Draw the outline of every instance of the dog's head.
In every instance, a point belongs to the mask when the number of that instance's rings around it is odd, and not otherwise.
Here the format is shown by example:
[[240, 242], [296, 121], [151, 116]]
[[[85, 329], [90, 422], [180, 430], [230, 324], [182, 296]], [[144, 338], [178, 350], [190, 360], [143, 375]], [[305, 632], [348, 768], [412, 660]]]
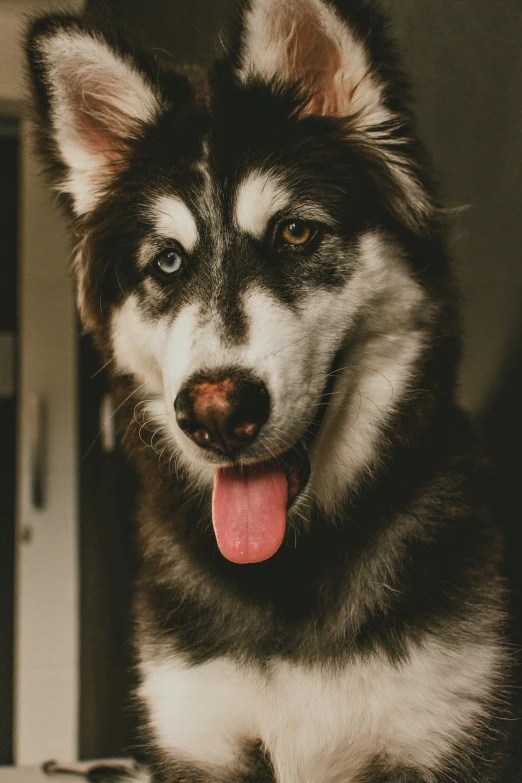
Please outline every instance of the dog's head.
[[393, 56], [371, 8], [356, 2], [337, 3], [314, 0], [252, 0], [242, 6], [231, 50], [208, 77], [188, 70], [164, 74], [112, 34], [72, 17], [46, 17], [32, 25], [28, 47], [39, 117], [40, 142], [56, 186], [68, 205], [78, 239], [75, 261], [80, 309], [85, 326], [96, 333], [118, 372], [132, 377], [144, 422], [154, 421], [178, 470], [213, 489], [214, 524], [222, 553], [237, 563], [265, 559], [277, 549], [284, 535], [287, 513], [306, 516], [310, 502], [329, 512], [378, 461], [379, 447], [395, 411], [410, 390], [437, 303], [422, 281], [423, 268], [439, 268], [428, 240], [435, 219]]

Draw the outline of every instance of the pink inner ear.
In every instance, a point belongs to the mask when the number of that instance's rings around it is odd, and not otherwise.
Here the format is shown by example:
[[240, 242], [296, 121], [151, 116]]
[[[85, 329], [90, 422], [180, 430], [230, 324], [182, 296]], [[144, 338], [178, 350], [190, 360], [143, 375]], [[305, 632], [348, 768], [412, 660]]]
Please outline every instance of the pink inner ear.
[[301, 82], [305, 91], [313, 96], [303, 110], [303, 114], [333, 116], [339, 113], [339, 97], [336, 89], [335, 78], [341, 68], [341, 56], [339, 48], [322, 27], [321, 22], [309, 7], [301, 7], [297, 19], [287, 16], [274, 19], [273, 35], [284, 41], [287, 49], [286, 76], [289, 80]]
[[84, 78], [71, 83], [68, 89], [69, 104], [73, 113], [75, 130], [85, 151], [91, 155], [104, 158], [110, 163], [116, 163], [122, 161], [128, 148], [127, 139], [132, 135], [136, 128], [136, 120], [117, 107], [117, 93], [111, 90], [110, 76], [91, 83]]

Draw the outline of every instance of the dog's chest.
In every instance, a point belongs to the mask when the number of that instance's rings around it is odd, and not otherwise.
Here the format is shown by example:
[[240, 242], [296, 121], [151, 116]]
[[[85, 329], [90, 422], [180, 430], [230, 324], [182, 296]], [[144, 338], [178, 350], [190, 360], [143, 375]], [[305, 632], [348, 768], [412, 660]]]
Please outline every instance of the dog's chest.
[[480, 648], [469, 644], [449, 653], [434, 645], [414, 653], [407, 664], [395, 665], [378, 657], [348, 663], [344, 668], [333, 671], [319, 666], [302, 666], [280, 661], [274, 662], [265, 670], [241, 667], [228, 659], [219, 659], [193, 667], [174, 657], [146, 661], [142, 665], [142, 683], [140, 694], [145, 703], [156, 742], [167, 754], [217, 769], [231, 769], [241, 765], [242, 753], [248, 742], [261, 741], [269, 753], [278, 783], [350, 783], [376, 758], [384, 756], [400, 765], [432, 769], [465, 738], [470, 725], [480, 711], [480, 700], [490, 686], [498, 652], [495, 648]]

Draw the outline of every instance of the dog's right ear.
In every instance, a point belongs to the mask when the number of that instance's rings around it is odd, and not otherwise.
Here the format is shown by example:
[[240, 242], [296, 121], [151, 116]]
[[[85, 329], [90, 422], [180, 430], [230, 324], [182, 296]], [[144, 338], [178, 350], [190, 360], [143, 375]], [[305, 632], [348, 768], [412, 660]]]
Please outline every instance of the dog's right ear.
[[139, 65], [128, 48], [120, 43], [115, 43], [79, 18], [62, 15], [53, 15], [38, 19], [31, 26], [27, 40], [27, 51], [39, 120], [40, 145], [58, 190], [70, 197], [73, 211], [79, 217], [91, 211], [115, 174], [123, 168], [133, 140], [140, 136], [147, 124], [153, 122], [162, 109], [163, 101], [152, 75]]

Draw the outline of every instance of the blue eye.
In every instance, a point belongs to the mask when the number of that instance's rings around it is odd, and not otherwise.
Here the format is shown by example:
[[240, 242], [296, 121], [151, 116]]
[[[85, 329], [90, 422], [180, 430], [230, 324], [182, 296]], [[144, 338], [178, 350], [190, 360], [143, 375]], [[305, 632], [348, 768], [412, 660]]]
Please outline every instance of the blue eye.
[[175, 249], [170, 249], [164, 251], [157, 256], [153, 263], [154, 267], [154, 271], [164, 279], [173, 275], [179, 271], [183, 261], [183, 257], [179, 251]]

